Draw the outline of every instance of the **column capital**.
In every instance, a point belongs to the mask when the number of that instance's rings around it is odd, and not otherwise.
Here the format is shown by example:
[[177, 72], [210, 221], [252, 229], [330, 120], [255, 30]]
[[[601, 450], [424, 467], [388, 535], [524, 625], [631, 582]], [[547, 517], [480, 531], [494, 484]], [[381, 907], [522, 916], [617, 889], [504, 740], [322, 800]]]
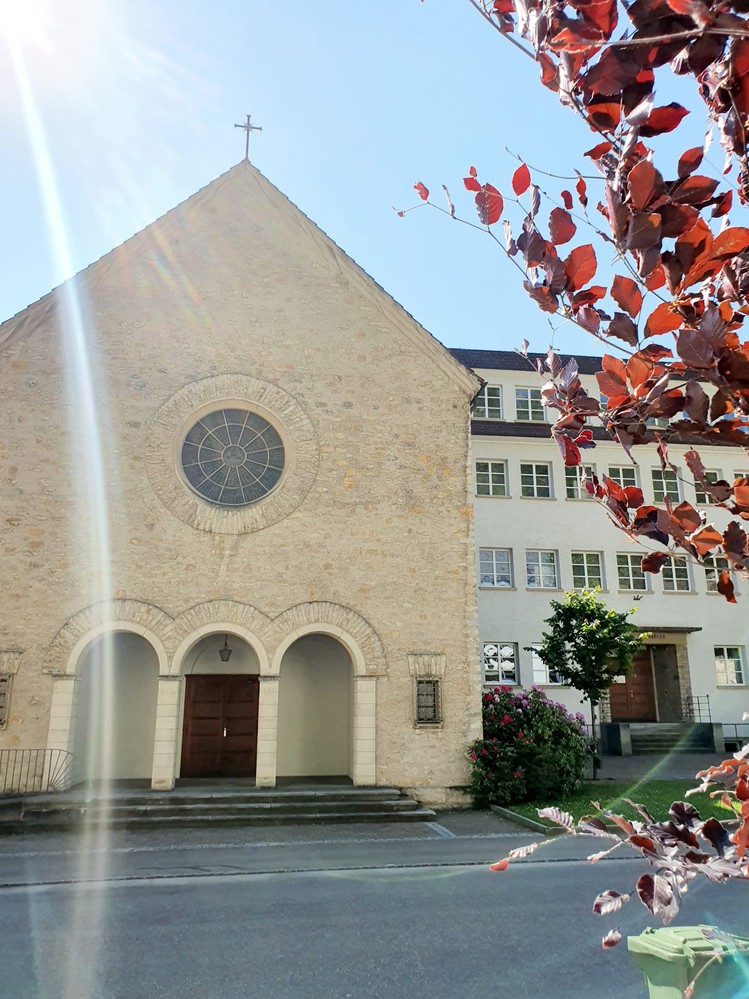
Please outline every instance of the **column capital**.
[[259, 681], [264, 682], [278, 682], [280, 679], [280, 674], [258, 674]]

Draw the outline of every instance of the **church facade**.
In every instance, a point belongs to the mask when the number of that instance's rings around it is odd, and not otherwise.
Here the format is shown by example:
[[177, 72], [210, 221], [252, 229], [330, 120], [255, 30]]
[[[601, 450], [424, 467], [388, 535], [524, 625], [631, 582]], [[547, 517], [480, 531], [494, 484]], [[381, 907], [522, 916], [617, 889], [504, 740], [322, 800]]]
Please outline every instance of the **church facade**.
[[140, 779], [167, 790], [181, 777], [252, 777], [262, 787], [282, 777], [346, 776], [358, 785], [391, 784], [409, 789], [425, 801], [449, 803], [467, 779], [465, 748], [480, 733], [480, 674], [467, 413], [481, 381], [423, 329], [249, 163], [243, 162], [0, 328], [7, 435], [0, 451], [4, 614], [0, 627], [0, 749], [46, 748], [74, 754], [79, 777]]

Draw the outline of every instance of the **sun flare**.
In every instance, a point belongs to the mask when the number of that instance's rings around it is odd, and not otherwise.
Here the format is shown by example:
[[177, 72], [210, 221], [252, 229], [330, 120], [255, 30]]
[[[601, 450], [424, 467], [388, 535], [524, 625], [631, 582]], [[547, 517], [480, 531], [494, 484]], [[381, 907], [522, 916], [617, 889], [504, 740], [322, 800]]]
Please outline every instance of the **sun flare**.
[[17, 39], [25, 39], [38, 40], [44, 33], [48, 21], [49, 9], [48, 3], [43, 0], [0, 0], [0, 32]]

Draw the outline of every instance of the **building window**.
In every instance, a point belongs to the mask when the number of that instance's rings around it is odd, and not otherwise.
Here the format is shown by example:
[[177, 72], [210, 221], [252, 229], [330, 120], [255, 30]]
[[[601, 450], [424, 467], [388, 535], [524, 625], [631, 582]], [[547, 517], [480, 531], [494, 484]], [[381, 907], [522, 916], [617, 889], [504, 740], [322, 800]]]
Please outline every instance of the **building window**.
[[11, 677], [7, 675], [0, 676], [0, 728], [4, 727], [7, 723], [9, 712], [10, 691]]
[[662, 417], [651, 417], [646, 420], [647, 427], [653, 429], [665, 429], [669, 427], [670, 422], [668, 418]]
[[565, 467], [565, 476], [566, 498], [576, 500], [593, 498], [584, 485], [583, 478], [591, 482], [596, 470], [593, 465]]
[[416, 723], [421, 725], [438, 724], [441, 720], [440, 685], [439, 679], [427, 678], [417, 678], [415, 682], [416, 690]]
[[509, 587], [513, 586], [511, 549], [487, 549], [481, 548], [479, 552], [479, 586], [494, 587]]
[[730, 569], [729, 562], [725, 557], [719, 556], [712, 556], [704, 559], [703, 564], [705, 572], [708, 592], [718, 592], [717, 587], [722, 572]]
[[559, 673], [553, 670], [549, 671], [545, 663], [543, 662], [538, 653], [539, 646], [534, 644], [531, 648], [531, 652], [533, 683], [539, 685], [561, 685], [563, 682]]
[[282, 476], [285, 462], [285, 450], [279, 434], [269, 422], [256, 413], [240, 409], [221, 409], [206, 414], [193, 425], [184, 438], [181, 450], [181, 463], [184, 476], [192, 489], [204, 499], [219, 506], [240, 507], [257, 502], [273, 490]]
[[503, 461], [476, 461], [476, 494], [480, 496], [508, 496], [507, 479], [507, 463]]
[[[708, 505], [712, 502], [710, 496], [702, 489], [698, 483], [695, 483], [695, 487], [696, 503], [699, 505]], [[705, 470], [705, 477], [712, 483], [717, 482], [721, 476], [720, 472], [716, 470]]]
[[571, 556], [572, 562], [573, 584], [575, 589], [593, 589], [597, 587], [603, 588], [602, 555], [597, 552], [572, 552]]
[[545, 417], [540, 388], [515, 388], [516, 408], [516, 418], [519, 421], [534, 422], [545, 422]]
[[557, 553], [553, 551], [535, 550], [527, 550], [526, 555], [527, 587], [544, 588], [554, 589], [558, 588]]
[[518, 684], [517, 653], [517, 645], [513, 643], [498, 643], [483, 643], [483, 670], [485, 683], [496, 682], [514, 685]]
[[609, 477], [623, 488], [630, 487], [637, 487], [636, 467], [632, 466], [610, 466], [608, 470]]
[[667, 497], [676, 502], [680, 501], [679, 485], [676, 474], [672, 470], [652, 469], [652, 477], [654, 497], [656, 502], [661, 502]]
[[476, 418], [491, 419], [499, 420], [502, 419], [502, 391], [500, 386], [494, 386], [484, 385], [475, 398], [472, 407], [472, 416]]
[[664, 564], [662, 569], [663, 585], [665, 591], [673, 591], [686, 592], [691, 590], [691, 585], [687, 558], [679, 556], [673, 556], [669, 562]]
[[520, 467], [521, 479], [521, 493], [522, 497], [543, 498], [552, 498], [551, 466], [546, 463], [521, 463]]
[[737, 647], [722, 647], [714, 647], [716, 675], [717, 685], [743, 685], [744, 681], [741, 649]]
[[646, 591], [648, 587], [646, 579], [641, 567], [641, 555], [617, 554], [617, 571], [618, 575], [619, 589], [623, 590]]

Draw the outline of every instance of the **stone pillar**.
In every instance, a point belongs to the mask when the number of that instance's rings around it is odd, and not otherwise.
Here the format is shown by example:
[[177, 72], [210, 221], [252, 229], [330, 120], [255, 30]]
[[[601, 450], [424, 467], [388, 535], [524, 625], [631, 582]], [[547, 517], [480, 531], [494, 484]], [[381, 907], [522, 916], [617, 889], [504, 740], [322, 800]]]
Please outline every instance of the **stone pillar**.
[[183, 675], [166, 676], [160, 675], [158, 685], [154, 749], [151, 786], [154, 790], [171, 790], [175, 784], [177, 765], [177, 751], [179, 740], [180, 704]]
[[275, 787], [276, 783], [279, 688], [280, 676], [276, 675], [259, 675], [259, 693], [256, 780], [256, 787]]
[[375, 728], [376, 718], [376, 677], [356, 675], [353, 679], [354, 687], [353, 710], [353, 763], [352, 776], [354, 785], [363, 786], [372, 786], [376, 784], [376, 732]]
[[[47, 742], [47, 748], [51, 750], [56, 749], [74, 754], [75, 726], [77, 710], [77, 690], [80, 678], [75, 674], [53, 675], [50, 714]], [[67, 771], [66, 782], [68, 786], [75, 783], [83, 777], [83, 761], [73, 761], [73, 766]]]

